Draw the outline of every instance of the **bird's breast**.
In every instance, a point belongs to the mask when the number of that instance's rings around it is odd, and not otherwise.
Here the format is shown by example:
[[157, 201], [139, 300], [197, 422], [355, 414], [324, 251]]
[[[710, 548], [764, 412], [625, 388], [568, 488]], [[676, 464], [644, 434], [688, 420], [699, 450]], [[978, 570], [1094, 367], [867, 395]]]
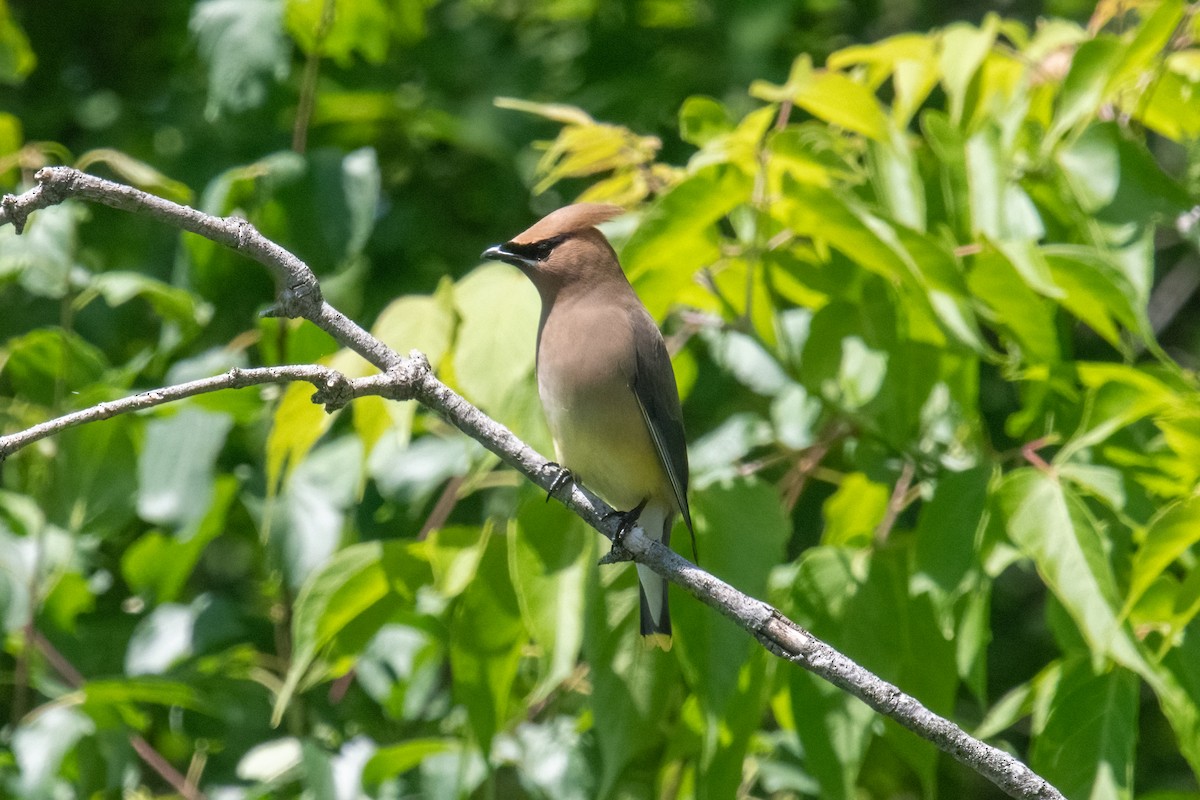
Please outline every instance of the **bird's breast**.
[[619, 510], [627, 510], [648, 497], [658, 499], [671, 491], [632, 387], [635, 352], [627, 314], [619, 307], [606, 314], [602, 309], [579, 309], [576, 313], [548, 316], [541, 332], [538, 354], [538, 388], [559, 461], [583, 483]]

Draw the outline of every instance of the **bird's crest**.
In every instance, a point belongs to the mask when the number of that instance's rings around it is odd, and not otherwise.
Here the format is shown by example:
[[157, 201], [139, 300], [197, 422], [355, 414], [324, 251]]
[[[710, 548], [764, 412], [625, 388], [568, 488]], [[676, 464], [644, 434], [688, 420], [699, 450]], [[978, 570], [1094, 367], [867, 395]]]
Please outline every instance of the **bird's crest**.
[[542, 241], [599, 225], [624, 213], [626, 209], [610, 204], [588, 203], [578, 203], [561, 208], [549, 214], [514, 238], [512, 242], [518, 244], [527, 244]]

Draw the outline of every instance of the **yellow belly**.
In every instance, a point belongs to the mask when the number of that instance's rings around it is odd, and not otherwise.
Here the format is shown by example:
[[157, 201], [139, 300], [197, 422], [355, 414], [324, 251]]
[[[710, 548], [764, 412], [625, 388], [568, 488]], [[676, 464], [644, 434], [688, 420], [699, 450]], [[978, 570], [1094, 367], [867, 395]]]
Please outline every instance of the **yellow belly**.
[[645, 499], [670, 501], [670, 487], [632, 390], [619, 379], [564, 388], [550, 376], [539, 375], [539, 388], [559, 463], [571, 471], [582, 484], [598, 494], [617, 510], [629, 510]]

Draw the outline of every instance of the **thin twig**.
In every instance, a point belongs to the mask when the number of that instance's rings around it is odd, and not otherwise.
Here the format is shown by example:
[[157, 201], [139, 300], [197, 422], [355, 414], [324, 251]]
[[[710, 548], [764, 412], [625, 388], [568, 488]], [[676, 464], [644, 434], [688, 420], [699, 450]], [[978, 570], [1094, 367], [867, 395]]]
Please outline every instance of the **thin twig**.
[[[156, 750], [140, 734], [129, 734], [128, 740], [141, 759], [177, 792], [187, 800], [205, 800], [205, 795]], [[40, 631], [33, 629], [30, 634], [30, 643], [38, 649], [63, 680], [73, 688], [80, 689], [85, 685], [85, 678], [74, 666]]]
[[457, 504], [459, 497], [458, 493], [465, 480], [465, 476], [455, 475], [449, 479], [425, 522], [417, 536], [417, 540], [424, 540], [433, 531], [443, 526]]
[[875, 531], [875, 541], [880, 544], [886, 541], [899, 515], [908, 504], [909, 491], [915, 472], [915, 468], [913, 462], [905, 460], [898, 479], [889, 498], [884, 517]]
[[333, 24], [335, 17], [336, 0], [325, 0], [321, 16], [314, 34], [314, 41], [312, 49], [308, 54], [303, 74], [293, 131], [292, 150], [297, 153], [304, 153], [307, 147], [307, 137], [315, 102], [316, 90], [323, 45]]
[[318, 365], [293, 365], [244, 369], [234, 368], [220, 375], [156, 389], [116, 400], [102, 403], [52, 419], [16, 433], [0, 437], [0, 462], [9, 455], [37, 441], [75, 426], [157, 406], [198, 395], [226, 389], [234, 389], [263, 384], [305, 381], [312, 383], [317, 389], [313, 402], [325, 403], [330, 411], [343, 406], [352, 398], [369, 394], [392, 395], [396, 380], [387, 373], [351, 381], [337, 371]]

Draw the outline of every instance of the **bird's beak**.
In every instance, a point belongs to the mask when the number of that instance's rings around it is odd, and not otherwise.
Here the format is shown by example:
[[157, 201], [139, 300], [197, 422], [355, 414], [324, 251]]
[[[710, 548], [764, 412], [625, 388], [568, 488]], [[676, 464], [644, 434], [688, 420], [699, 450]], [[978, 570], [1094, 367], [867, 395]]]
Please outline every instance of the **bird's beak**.
[[486, 260], [495, 260], [502, 261], [522, 269], [528, 269], [533, 267], [537, 263], [529, 259], [519, 255], [507, 249], [505, 245], [495, 245], [486, 249], [481, 255], [481, 259]]

